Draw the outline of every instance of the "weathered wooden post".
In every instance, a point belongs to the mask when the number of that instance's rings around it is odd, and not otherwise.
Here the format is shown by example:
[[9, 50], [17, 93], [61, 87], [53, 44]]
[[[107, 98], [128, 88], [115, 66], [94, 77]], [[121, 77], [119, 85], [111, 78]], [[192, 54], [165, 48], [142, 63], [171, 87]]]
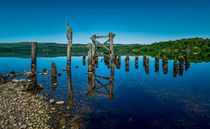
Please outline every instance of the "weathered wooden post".
[[33, 42], [31, 48], [31, 72], [35, 73], [36, 71], [36, 65], [37, 51], [37, 43], [35, 42]]
[[146, 55], [144, 55], [143, 62], [143, 64], [145, 71], [146, 74], [149, 74], [149, 59], [146, 58]]
[[87, 65], [86, 64], [86, 56], [83, 56], [83, 66]]
[[155, 72], [159, 72], [159, 58], [157, 57], [155, 57]]
[[71, 69], [71, 56], [72, 42], [72, 28], [69, 28], [68, 23], [69, 22], [66, 22], [67, 32], [67, 37], [68, 41], [67, 48], [67, 69]]
[[177, 75], [178, 73], [178, 64], [176, 60], [174, 60], [174, 64], [173, 75], [174, 79]]
[[114, 50], [113, 39], [115, 35], [116, 34], [114, 34], [110, 32], [109, 35], [110, 48], [111, 54], [110, 52], [111, 63], [113, 61], [114, 63]]
[[164, 56], [162, 61], [163, 73], [166, 74], [168, 73], [168, 58], [167, 60], [166, 56]]
[[32, 80], [34, 87], [34, 88], [37, 87], [37, 81], [36, 70], [36, 66], [37, 52], [37, 43], [35, 42], [33, 42], [31, 46], [31, 72], [33, 73]]
[[98, 68], [98, 56], [95, 56], [95, 60], [96, 68]]
[[109, 94], [109, 100], [115, 99], [114, 98], [113, 91], [114, 77], [114, 62], [112, 62], [111, 67], [110, 81]]
[[126, 72], [129, 72], [129, 56], [126, 56], [125, 62], [125, 66]]
[[54, 62], [52, 62], [51, 65], [51, 77], [52, 75], [51, 81], [52, 87], [52, 91], [55, 91], [57, 87], [57, 73], [56, 66]]
[[183, 76], [183, 71], [184, 59], [185, 58], [181, 57], [179, 59], [179, 75], [182, 76]]
[[72, 85], [71, 74], [71, 70], [67, 70], [68, 86], [68, 105], [70, 108], [73, 104], [73, 90]]
[[135, 59], [135, 69], [138, 69], [138, 56], [136, 56]]
[[118, 67], [116, 68], [120, 69], [121, 67], [121, 56], [119, 54], [118, 59]]
[[92, 52], [91, 43], [88, 43], [87, 47], [88, 49], [88, 72], [92, 72]]

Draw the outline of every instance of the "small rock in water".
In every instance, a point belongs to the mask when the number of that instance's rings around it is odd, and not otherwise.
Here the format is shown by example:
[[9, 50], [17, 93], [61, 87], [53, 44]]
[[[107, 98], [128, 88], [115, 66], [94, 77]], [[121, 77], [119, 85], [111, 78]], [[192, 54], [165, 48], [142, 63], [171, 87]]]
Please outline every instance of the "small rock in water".
[[31, 82], [33, 80], [28, 79], [28, 82]]
[[54, 99], [50, 99], [49, 101], [50, 103], [54, 103], [56, 101]]
[[51, 76], [47, 76], [45, 77], [49, 79], [50, 77]]
[[66, 120], [67, 119], [63, 118], [59, 121], [60, 125], [65, 125], [66, 121]]
[[44, 69], [43, 72], [47, 72], [47, 69]]
[[48, 75], [48, 73], [44, 73], [43, 75]]
[[61, 105], [64, 104], [64, 101], [57, 101], [56, 103], [57, 105]]
[[19, 82], [21, 83], [25, 83], [26, 81], [26, 79], [20, 79]]
[[61, 76], [61, 73], [59, 73], [58, 76]]
[[54, 83], [53, 86], [57, 86], [57, 83]]
[[78, 68], [77, 64], [75, 67]]
[[20, 82], [16, 79], [14, 78], [13, 77], [12, 82], [16, 83]]
[[77, 115], [72, 118], [72, 122], [74, 122], [83, 118], [82, 116]]
[[71, 129], [79, 129], [80, 128], [78, 124], [76, 123], [72, 125]]
[[62, 117], [70, 117], [70, 114], [66, 114]]

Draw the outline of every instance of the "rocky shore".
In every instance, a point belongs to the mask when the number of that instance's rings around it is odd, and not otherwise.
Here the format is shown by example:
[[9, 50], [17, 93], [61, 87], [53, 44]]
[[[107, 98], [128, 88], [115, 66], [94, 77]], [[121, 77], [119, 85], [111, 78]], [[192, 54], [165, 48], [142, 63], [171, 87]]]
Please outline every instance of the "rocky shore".
[[31, 129], [35, 128], [44, 129], [53, 128], [54, 125], [56, 125], [56, 121], [54, 120], [52, 116], [56, 113], [55, 108], [51, 104], [46, 101], [44, 101], [44, 96], [27, 92], [22, 91], [19, 87], [15, 86], [18, 84], [10, 82], [8, 82], [4, 84], [0, 84], [0, 128], [9, 129], [23, 129], [27, 128]]

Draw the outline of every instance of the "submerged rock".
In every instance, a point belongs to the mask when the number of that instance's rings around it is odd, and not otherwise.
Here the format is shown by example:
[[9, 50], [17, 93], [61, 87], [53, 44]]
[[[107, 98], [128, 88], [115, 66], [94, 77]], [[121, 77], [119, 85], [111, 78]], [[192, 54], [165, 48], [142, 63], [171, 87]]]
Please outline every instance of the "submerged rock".
[[54, 99], [50, 99], [49, 101], [50, 103], [54, 103], [56, 101]]
[[20, 81], [14, 78], [12, 80], [13, 83], [18, 83]]
[[57, 105], [61, 105], [64, 104], [64, 101], [57, 101], [56, 103]]

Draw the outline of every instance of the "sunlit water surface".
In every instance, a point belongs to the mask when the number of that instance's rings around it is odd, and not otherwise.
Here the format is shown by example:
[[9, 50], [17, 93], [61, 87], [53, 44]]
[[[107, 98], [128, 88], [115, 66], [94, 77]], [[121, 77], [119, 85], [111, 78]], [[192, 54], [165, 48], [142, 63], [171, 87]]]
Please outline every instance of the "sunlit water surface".
[[[102, 87], [96, 80], [96, 91], [92, 90], [90, 86], [88, 87], [88, 74], [84, 74], [88, 72], [87, 59], [84, 67], [81, 55], [72, 57], [71, 73], [67, 77], [67, 72], [61, 70], [66, 67], [66, 57], [46, 58], [37, 58], [37, 72], [42, 72], [44, 68], [51, 71], [51, 62], [55, 62], [57, 73], [62, 73], [61, 77], [57, 77], [58, 87], [52, 87], [51, 78], [47, 79], [42, 75], [37, 77], [38, 82], [48, 89], [44, 88], [40, 93], [45, 95], [47, 93], [49, 96], [57, 101], [64, 100], [65, 102], [65, 106], [69, 106], [70, 110], [65, 110], [64, 113], [69, 112], [73, 114], [78, 114], [83, 116], [84, 122], [87, 128], [113, 129], [118, 128], [130, 128], [134, 129], [145, 128], [177, 128], [188, 128], [190, 129], [195, 128], [199, 129], [210, 128], [210, 81], [209, 77], [210, 69], [210, 63], [190, 63], [190, 68], [185, 71], [185, 64], [182, 77], [178, 73], [176, 77], [173, 76], [173, 60], [169, 60], [167, 74], [163, 74], [162, 60], [159, 61], [159, 72], [155, 72], [155, 59], [149, 56], [149, 73], [147, 74], [143, 66], [143, 57], [139, 55], [138, 69], [135, 68], [135, 57], [130, 57], [129, 71], [126, 71], [125, 64], [125, 57], [121, 57], [121, 66], [118, 70], [115, 66], [113, 79], [114, 77], [113, 85], [105, 85], [110, 83], [110, 80], [99, 78], [96, 79], [106, 86]], [[31, 59], [27, 58], [0, 58], [0, 73], [5, 74], [12, 71], [18, 72], [31, 71]], [[110, 78], [111, 73], [111, 69], [108, 69], [104, 62], [102, 57], [99, 57], [99, 63], [94, 74]], [[72, 88], [69, 88], [68, 83], [68, 78], [70, 78]]]

